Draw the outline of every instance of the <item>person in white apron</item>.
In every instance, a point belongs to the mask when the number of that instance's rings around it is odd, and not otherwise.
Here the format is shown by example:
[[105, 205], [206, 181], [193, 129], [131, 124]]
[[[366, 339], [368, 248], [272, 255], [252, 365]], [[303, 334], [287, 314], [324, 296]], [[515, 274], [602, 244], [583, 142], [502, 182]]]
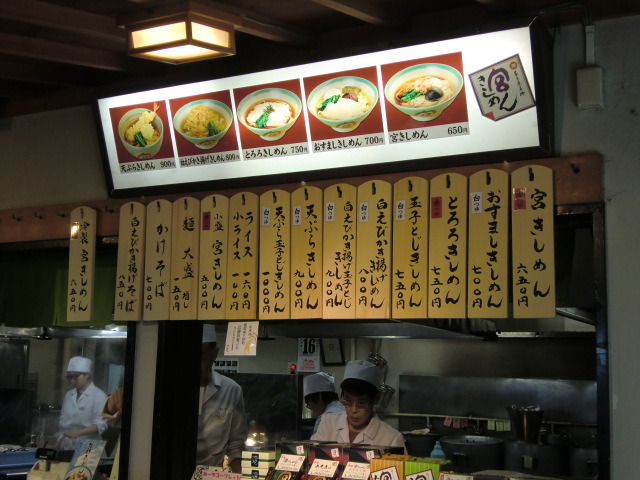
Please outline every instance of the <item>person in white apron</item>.
[[107, 427], [101, 416], [102, 409], [107, 398], [106, 394], [99, 388], [94, 385], [91, 379], [91, 369], [92, 363], [90, 359], [76, 355], [69, 360], [66, 377], [73, 387], [66, 394], [63, 401], [59, 423], [59, 431], [56, 436], [57, 448], [61, 450], [74, 450], [79, 438], [92, 438], [99, 439]]
[[325, 413], [322, 417], [318, 430], [311, 438], [313, 440], [342, 443], [367, 444], [382, 446], [401, 447], [406, 451], [403, 435], [378, 417], [375, 413], [374, 406], [380, 397], [379, 387], [382, 379], [382, 373], [379, 367], [365, 360], [357, 360], [348, 363], [345, 369], [345, 374], [341, 386], [342, 393], [340, 401], [346, 410], [342, 413]]
[[241, 459], [247, 437], [247, 427], [242, 389], [236, 382], [212, 370], [213, 365], [219, 350], [217, 346], [214, 325], [204, 324], [202, 342], [201, 383], [201, 392], [196, 461], [197, 465], [228, 466], [235, 473], [241, 473]]
[[316, 433], [320, 423], [323, 414], [328, 413], [338, 413], [346, 411], [344, 407], [340, 402], [338, 395], [335, 391], [334, 378], [325, 372], [318, 372], [304, 377], [303, 384], [303, 395], [306, 407], [311, 411], [311, 414], [316, 420], [312, 434]]

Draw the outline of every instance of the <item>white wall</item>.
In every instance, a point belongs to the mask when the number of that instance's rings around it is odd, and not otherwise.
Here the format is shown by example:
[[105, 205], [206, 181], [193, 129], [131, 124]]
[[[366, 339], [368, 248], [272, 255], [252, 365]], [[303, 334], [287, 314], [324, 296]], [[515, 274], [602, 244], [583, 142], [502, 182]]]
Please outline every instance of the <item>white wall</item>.
[[[563, 28], [557, 32], [555, 45], [557, 146], [559, 155], [569, 155], [596, 151], [604, 156], [606, 215], [609, 337], [610, 341], [612, 465], [612, 479], [636, 478], [637, 474], [636, 448], [640, 443], [640, 415], [636, 414], [640, 401], [640, 383], [637, 378], [637, 367], [640, 363], [640, 323], [636, 317], [640, 307], [637, 274], [640, 270], [640, 255], [636, 246], [640, 238], [637, 206], [640, 200], [640, 63], [636, 49], [640, 43], [640, 17], [619, 19], [596, 23], [596, 63], [604, 68], [605, 106], [602, 110], [579, 111], [575, 103], [575, 68], [583, 66], [583, 35], [580, 27]], [[38, 115], [26, 116], [0, 122], [0, 156], [3, 170], [0, 179], [0, 209], [50, 205], [105, 199], [107, 195], [100, 160], [93, 116], [90, 108], [81, 107]]]

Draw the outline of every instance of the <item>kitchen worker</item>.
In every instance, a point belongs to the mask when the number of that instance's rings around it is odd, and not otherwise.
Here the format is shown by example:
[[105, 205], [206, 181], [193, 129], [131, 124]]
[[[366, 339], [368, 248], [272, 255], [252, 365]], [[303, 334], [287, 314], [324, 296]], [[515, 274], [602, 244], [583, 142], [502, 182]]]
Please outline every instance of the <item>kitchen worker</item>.
[[79, 438], [90, 438], [99, 439], [107, 427], [101, 416], [102, 409], [107, 399], [106, 394], [99, 388], [94, 385], [91, 379], [91, 371], [92, 361], [86, 357], [76, 356], [69, 360], [66, 377], [73, 387], [66, 394], [63, 401], [59, 423], [59, 431], [56, 436], [57, 448], [61, 450], [74, 450]]
[[345, 412], [339, 413], [325, 413], [315, 434], [311, 436], [312, 440], [346, 443], [365, 444], [384, 446], [402, 447], [406, 450], [402, 434], [383, 421], [375, 414], [374, 407], [380, 396], [379, 388], [382, 376], [382, 372], [379, 367], [365, 360], [357, 360], [348, 363], [345, 369], [344, 379], [341, 384], [341, 396], [340, 401], [345, 408]]
[[332, 376], [323, 372], [319, 372], [304, 377], [303, 384], [303, 394], [306, 407], [311, 411], [312, 417], [317, 419], [316, 420], [312, 434], [316, 433], [323, 414], [328, 413], [337, 413], [344, 412], [345, 408], [339, 401], [338, 395], [335, 391], [335, 382]]
[[242, 389], [236, 382], [216, 372], [212, 368], [219, 351], [216, 341], [215, 326], [204, 323], [203, 327], [200, 390], [201, 390], [196, 461], [198, 465], [221, 466], [229, 466], [234, 473], [241, 473], [241, 459], [247, 437], [247, 428]]

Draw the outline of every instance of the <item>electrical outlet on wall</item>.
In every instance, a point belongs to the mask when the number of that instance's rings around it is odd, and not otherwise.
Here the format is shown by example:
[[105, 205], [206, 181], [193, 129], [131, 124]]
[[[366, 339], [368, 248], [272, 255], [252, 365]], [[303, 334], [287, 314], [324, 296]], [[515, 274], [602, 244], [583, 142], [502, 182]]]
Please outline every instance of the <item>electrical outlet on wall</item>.
[[577, 103], [580, 109], [604, 108], [603, 91], [603, 72], [601, 67], [592, 66], [576, 70], [576, 77]]

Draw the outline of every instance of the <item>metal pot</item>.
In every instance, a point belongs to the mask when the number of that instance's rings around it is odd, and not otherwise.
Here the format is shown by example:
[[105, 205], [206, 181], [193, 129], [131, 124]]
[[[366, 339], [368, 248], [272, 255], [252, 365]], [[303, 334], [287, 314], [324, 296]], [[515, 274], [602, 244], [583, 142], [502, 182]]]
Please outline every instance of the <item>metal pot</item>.
[[446, 458], [452, 461], [452, 468], [455, 472], [464, 473], [470, 473], [483, 470], [501, 470], [503, 467], [503, 441], [499, 438], [477, 435], [454, 435], [442, 437], [440, 442], [445, 453]]
[[412, 456], [421, 457], [428, 457], [432, 451], [437, 440], [443, 435], [431, 432], [425, 433], [402, 432], [407, 450], [407, 453]]

